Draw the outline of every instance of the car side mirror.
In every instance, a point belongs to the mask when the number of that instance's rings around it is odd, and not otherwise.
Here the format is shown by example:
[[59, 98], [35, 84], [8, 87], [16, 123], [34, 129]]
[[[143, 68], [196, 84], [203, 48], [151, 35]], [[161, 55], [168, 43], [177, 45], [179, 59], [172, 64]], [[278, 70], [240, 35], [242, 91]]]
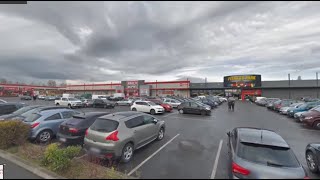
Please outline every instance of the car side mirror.
[[157, 124], [158, 120], [157, 119], [153, 119], [153, 123], [156, 124]]

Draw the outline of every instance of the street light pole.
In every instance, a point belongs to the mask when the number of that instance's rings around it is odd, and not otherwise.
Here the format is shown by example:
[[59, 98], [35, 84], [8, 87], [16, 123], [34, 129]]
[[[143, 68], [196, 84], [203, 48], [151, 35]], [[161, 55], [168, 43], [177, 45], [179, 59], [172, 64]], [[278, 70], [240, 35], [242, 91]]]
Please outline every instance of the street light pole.
[[317, 94], [317, 98], [319, 98], [319, 89], [318, 76], [318, 72], [316, 72], [316, 79], [317, 89], [316, 87]]
[[291, 90], [290, 77], [290, 73], [288, 74], [289, 86], [289, 99], [291, 99]]

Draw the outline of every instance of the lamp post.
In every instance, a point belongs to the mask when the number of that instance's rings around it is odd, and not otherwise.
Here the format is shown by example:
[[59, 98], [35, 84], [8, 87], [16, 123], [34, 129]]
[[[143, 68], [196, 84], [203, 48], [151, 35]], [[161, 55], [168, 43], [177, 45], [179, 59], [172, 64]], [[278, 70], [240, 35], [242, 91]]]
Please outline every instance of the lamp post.
[[290, 73], [288, 74], [288, 78], [289, 82], [288, 80], [289, 86], [289, 99], [291, 99], [291, 90], [290, 77]]

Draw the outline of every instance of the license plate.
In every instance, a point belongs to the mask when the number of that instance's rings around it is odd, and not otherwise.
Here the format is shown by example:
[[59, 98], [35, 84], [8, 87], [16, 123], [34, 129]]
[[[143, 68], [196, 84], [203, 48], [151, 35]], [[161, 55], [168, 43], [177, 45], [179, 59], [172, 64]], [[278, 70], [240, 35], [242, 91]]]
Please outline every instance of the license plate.
[[66, 138], [60, 138], [58, 139], [62, 142], [66, 142]]
[[91, 147], [90, 150], [91, 152], [96, 153], [100, 153], [100, 150], [96, 148]]

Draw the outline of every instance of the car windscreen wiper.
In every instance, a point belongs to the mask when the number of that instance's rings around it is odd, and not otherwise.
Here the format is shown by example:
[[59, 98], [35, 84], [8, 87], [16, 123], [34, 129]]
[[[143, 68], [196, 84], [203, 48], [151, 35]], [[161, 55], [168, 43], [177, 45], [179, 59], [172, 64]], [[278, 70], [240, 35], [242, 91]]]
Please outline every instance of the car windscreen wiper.
[[267, 161], [267, 165], [270, 166], [283, 167], [285, 165], [278, 164], [273, 162]]

